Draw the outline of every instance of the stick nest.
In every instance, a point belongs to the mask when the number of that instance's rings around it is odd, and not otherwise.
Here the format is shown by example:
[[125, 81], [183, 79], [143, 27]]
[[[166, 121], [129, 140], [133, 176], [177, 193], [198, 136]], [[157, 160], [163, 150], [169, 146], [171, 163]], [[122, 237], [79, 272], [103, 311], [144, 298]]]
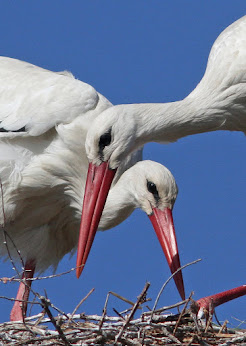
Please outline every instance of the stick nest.
[[[137, 318], [134, 317], [135, 313], [147, 301], [146, 294], [150, 283], [147, 283], [138, 298], [135, 304], [133, 302], [131, 308], [124, 312], [120, 313], [115, 310], [117, 316], [108, 316], [107, 311], [107, 304], [109, 296], [112, 292], [108, 294], [103, 311], [101, 316], [97, 315], [75, 314], [75, 310], [72, 314], [61, 314], [55, 318], [51, 312], [52, 305], [48, 299], [44, 297], [39, 297], [44, 311], [38, 315], [31, 317], [25, 319], [25, 322], [7, 322], [0, 325], [0, 345], [9, 345], [13, 346], [22, 345], [132, 345], [138, 346], [145, 345], [218, 345], [222, 346], [233, 345], [246, 345], [246, 330], [228, 329], [225, 322], [222, 326], [214, 325], [209, 319], [206, 324], [200, 320], [198, 321], [194, 313], [187, 307], [191, 300], [191, 297], [184, 301], [171, 306], [164, 307], [160, 309], [144, 312]], [[182, 311], [177, 314], [164, 313], [180, 306], [183, 306]]]

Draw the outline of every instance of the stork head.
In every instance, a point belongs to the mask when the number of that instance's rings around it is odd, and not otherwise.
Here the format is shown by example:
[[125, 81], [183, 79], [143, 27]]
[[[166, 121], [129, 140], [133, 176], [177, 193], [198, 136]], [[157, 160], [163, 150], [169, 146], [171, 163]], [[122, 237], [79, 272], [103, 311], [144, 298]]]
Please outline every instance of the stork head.
[[[114, 188], [114, 195], [121, 191], [120, 188], [128, 191], [128, 197], [126, 202], [131, 203], [133, 207], [132, 209], [139, 207], [147, 214], [154, 228], [169, 265], [171, 272], [173, 273], [180, 268], [180, 263], [176, 238], [172, 215], [172, 210], [177, 194], [177, 187], [174, 178], [169, 170], [160, 164], [152, 161], [142, 161], [137, 163], [123, 174]], [[82, 216], [78, 249], [77, 266], [77, 277], [81, 274], [82, 270], [87, 258], [96, 232], [105, 201], [105, 193], [101, 188], [101, 184], [108, 187], [107, 179], [112, 180], [114, 175], [114, 170], [110, 169], [104, 161], [100, 166], [94, 166], [90, 163], [84, 200]], [[183, 280], [181, 270], [174, 277], [175, 282], [182, 299], [185, 299]], [[104, 175], [107, 168], [109, 173]], [[103, 206], [101, 203], [101, 198], [103, 198]]]
[[121, 162], [127, 155], [133, 151], [136, 144], [136, 121], [134, 117], [130, 116], [129, 112], [126, 107], [120, 106], [114, 106], [109, 108], [100, 114], [93, 122], [87, 134], [86, 142], [85, 144], [87, 156], [89, 160], [93, 165], [98, 166], [103, 162], [108, 162], [108, 169], [117, 169]]
[[161, 210], [168, 209], [172, 210], [178, 193], [178, 188], [176, 184], [175, 179], [171, 172], [163, 165], [154, 161], [148, 160], [140, 161], [123, 173], [119, 181], [119, 185], [124, 185], [124, 189], [128, 189], [130, 197], [135, 200], [134, 208], [141, 208], [149, 217], [153, 216], [153, 210], [157, 209]]

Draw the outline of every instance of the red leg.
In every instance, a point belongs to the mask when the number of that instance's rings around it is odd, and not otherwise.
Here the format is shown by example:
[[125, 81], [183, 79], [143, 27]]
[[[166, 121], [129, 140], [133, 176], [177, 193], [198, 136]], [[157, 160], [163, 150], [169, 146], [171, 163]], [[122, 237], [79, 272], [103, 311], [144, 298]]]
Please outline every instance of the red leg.
[[27, 302], [29, 297], [30, 290], [32, 282], [31, 280], [25, 280], [28, 279], [32, 279], [35, 271], [35, 261], [33, 260], [27, 260], [25, 264], [24, 271], [22, 277], [23, 282], [20, 282], [19, 288], [17, 293], [16, 300], [13, 307], [11, 311], [10, 318], [11, 321], [19, 321], [24, 319], [26, 315], [27, 306]]

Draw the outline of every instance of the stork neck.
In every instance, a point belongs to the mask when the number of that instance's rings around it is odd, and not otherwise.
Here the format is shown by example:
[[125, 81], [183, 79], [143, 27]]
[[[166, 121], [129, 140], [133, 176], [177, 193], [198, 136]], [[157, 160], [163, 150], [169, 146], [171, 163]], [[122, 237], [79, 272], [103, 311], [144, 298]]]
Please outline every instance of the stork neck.
[[209, 108], [208, 103], [204, 102], [205, 106], [199, 103], [197, 99], [189, 98], [183, 99], [185, 100], [170, 103], [142, 104], [132, 104], [125, 106], [128, 107], [127, 111], [130, 115], [135, 117], [137, 122], [137, 130], [136, 139], [140, 142], [136, 144], [139, 146], [151, 141], [158, 142], [172, 142], [183, 137], [194, 134], [222, 129], [225, 121], [225, 117], [223, 112], [215, 109]]
[[124, 173], [117, 183], [110, 189], [105, 206], [103, 212], [98, 228], [101, 230], [105, 230], [114, 227], [122, 222], [133, 212], [135, 208], [137, 208], [136, 202], [134, 198], [129, 190], [127, 183], [124, 178]]

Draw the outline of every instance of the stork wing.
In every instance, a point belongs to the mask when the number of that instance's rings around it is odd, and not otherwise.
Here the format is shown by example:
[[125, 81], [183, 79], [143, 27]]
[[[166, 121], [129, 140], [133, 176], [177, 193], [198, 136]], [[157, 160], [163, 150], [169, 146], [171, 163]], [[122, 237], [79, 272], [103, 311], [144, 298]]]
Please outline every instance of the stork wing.
[[65, 124], [69, 123], [77, 117], [95, 108], [97, 104], [99, 96], [95, 89], [87, 84], [75, 79], [69, 72], [52, 72], [22, 61], [5, 57], [0, 57], [0, 137], [18, 136], [21, 132], [24, 135], [37, 136], [44, 133], [53, 127], [61, 123]]

